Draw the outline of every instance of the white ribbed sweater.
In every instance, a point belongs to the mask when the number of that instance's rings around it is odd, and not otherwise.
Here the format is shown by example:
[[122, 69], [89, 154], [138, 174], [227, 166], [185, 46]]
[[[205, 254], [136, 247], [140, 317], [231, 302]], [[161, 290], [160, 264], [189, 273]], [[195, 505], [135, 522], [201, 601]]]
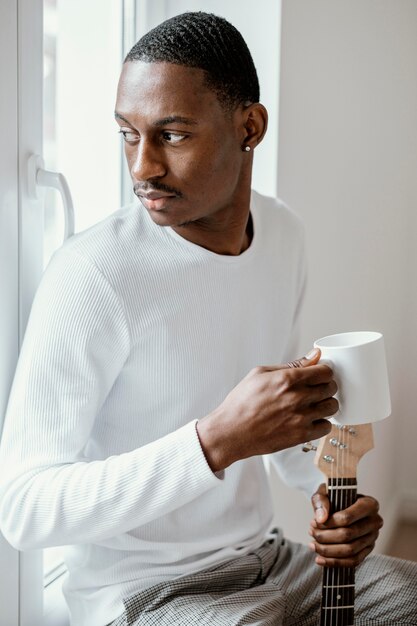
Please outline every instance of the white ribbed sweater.
[[[123, 612], [122, 597], [158, 582], [192, 572], [247, 552], [264, 541], [273, 515], [263, 460], [257, 456], [230, 466], [221, 480], [211, 472], [199, 444], [194, 423], [219, 405], [231, 389], [256, 365], [277, 364], [290, 356], [294, 322], [304, 282], [303, 234], [300, 220], [282, 204], [253, 192], [251, 206], [255, 234], [250, 247], [239, 256], [220, 256], [183, 239], [170, 228], [156, 226], [137, 202], [68, 241], [49, 264], [34, 302], [10, 398], [1, 451], [1, 527], [8, 541], [21, 550], [67, 544], [66, 558], [69, 574], [64, 586], [73, 626], [104, 626]], [[302, 455], [294, 449], [275, 455], [283, 478], [310, 491], [318, 482], [318, 475], [312, 468], [308, 480]]]

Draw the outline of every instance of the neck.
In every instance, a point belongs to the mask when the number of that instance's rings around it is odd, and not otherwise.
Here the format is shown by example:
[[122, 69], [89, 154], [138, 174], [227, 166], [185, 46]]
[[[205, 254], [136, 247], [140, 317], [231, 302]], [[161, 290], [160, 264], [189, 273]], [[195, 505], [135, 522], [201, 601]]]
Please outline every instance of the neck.
[[239, 178], [232, 191], [226, 205], [201, 218], [194, 221], [172, 227], [175, 232], [184, 238], [215, 253], [230, 256], [238, 256], [250, 246], [253, 235], [253, 226], [250, 214], [251, 184], [252, 163], [248, 161], [247, 165], [240, 173]]
[[175, 232], [184, 238], [198, 245], [218, 254], [232, 256], [236, 256], [242, 253], [250, 246], [253, 236], [253, 227], [252, 218], [250, 214], [250, 204], [249, 199], [242, 209], [238, 210], [234, 207], [228, 210], [223, 210], [211, 216], [189, 223], [172, 227]]

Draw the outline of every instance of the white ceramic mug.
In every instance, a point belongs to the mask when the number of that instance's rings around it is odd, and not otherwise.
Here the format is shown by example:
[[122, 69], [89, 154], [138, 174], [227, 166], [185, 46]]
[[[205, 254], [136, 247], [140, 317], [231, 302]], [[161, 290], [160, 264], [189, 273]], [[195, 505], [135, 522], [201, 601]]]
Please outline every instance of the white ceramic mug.
[[321, 350], [321, 362], [328, 364], [334, 370], [334, 377], [338, 385], [338, 391], [335, 396], [339, 403], [339, 412], [333, 416], [331, 421], [339, 424], [348, 425], [369, 423], [381, 420], [391, 415], [391, 407], [388, 376], [383, 335], [377, 332], [361, 331], [337, 334], [324, 337], [315, 341], [313, 345]]

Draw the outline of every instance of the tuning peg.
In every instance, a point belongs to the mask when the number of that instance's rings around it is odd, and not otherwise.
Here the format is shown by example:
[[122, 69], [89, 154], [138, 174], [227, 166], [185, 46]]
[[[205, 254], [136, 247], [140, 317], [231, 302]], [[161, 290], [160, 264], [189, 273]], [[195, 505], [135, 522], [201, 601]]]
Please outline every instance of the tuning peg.
[[312, 442], [306, 442], [302, 447], [302, 451], [304, 452], [315, 451], [317, 450], [317, 446], [313, 445]]
[[332, 446], [337, 447], [340, 449], [345, 449], [348, 447], [347, 444], [344, 443], [337, 440], [337, 438], [331, 438], [329, 441]]
[[356, 431], [353, 427], [346, 425], [337, 424], [337, 428], [340, 430], [347, 431], [350, 435], [355, 436], [356, 436], [357, 432]]

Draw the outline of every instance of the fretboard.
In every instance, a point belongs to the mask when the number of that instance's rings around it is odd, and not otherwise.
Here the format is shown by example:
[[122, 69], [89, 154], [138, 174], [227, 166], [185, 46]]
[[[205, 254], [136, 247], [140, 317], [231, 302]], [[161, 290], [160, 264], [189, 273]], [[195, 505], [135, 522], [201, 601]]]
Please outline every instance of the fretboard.
[[[349, 626], [354, 625], [355, 568], [323, 568], [323, 575], [321, 616], [320, 626]], [[328, 492], [332, 514], [346, 508], [355, 502], [357, 498], [357, 487], [356, 478], [328, 478]]]

